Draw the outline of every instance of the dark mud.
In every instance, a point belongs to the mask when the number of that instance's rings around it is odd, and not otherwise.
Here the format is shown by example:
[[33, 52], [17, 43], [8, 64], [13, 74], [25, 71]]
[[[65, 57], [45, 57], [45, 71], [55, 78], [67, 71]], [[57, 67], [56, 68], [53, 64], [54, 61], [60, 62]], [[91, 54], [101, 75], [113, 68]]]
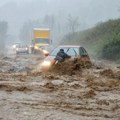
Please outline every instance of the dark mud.
[[[17, 56], [16, 62], [22, 66], [20, 67], [28, 67], [29, 69], [23, 69], [23, 71], [15, 71], [9, 72], [7, 68], [11, 68], [11, 65], [17, 66], [14, 61], [15, 57], [9, 58], [11, 59], [5, 58], [3, 62], [11, 63], [1, 66], [0, 79], [0, 120], [119, 120], [120, 118], [120, 69], [116, 67], [115, 68], [111, 67], [112, 68], [103, 67], [99, 68], [94, 65], [90, 67], [83, 66], [81, 65], [78, 69], [74, 69], [75, 74], [69, 74], [69, 71], [75, 67], [72, 63], [65, 63], [64, 67], [58, 66], [56, 66], [53, 71], [46, 72], [36, 71], [34, 70], [40, 62], [41, 60], [39, 56], [27, 55], [29, 56]], [[59, 68], [59, 72], [57, 68], [57, 67]]]

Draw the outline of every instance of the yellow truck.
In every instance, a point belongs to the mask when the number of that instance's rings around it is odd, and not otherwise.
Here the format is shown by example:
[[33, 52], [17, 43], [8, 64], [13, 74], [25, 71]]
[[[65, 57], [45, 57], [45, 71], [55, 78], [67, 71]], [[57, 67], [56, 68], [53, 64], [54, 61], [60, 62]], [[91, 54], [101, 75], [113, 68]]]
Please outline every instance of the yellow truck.
[[50, 36], [50, 29], [44, 29], [38, 28], [34, 28], [33, 31], [33, 41], [34, 49], [37, 50], [43, 47], [43, 46], [47, 46], [51, 43]]

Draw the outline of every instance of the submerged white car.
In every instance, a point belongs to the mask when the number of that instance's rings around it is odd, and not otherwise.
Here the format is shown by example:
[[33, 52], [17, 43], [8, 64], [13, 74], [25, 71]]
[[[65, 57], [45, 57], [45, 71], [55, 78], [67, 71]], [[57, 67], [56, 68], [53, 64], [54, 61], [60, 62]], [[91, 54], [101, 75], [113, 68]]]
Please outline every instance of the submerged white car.
[[25, 45], [19, 45], [16, 49], [16, 54], [24, 53], [28, 54], [28, 47]]
[[15, 50], [16, 50], [16, 48], [20, 46], [20, 43], [16, 43], [12, 45], [12, 49]]

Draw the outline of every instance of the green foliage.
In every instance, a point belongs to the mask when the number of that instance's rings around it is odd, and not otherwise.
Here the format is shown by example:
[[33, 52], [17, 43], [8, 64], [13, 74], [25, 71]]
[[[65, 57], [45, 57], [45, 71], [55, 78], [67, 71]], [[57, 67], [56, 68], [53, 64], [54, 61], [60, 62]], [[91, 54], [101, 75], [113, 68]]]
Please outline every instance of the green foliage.
[[74, 33], [74, 35], [70, 34], [70, 35], [65, 36], [61, 43], [64, 44], [77, 44], [85, 46], [89, 53], [91, 57], [99, 58], [100, 57], [104, 59], [108, 59], [116, 61], [119, 61], [120, 59], [120, 19], [115, 19], [117, 20], [110, 20], [106, 22], [97, 24], [95, 27], [81, 32]]
[[108, 44], [105, 44], [102, 50], [102, 56], [101, 54], [102, 58], [104, 58], [112, 60], [116, 60], [117, 62], [117, 59], [120, 59], [120, 37], [119, 36], [115, 36], [114, 40], [113, 38], [112, 41], [107, 43]]

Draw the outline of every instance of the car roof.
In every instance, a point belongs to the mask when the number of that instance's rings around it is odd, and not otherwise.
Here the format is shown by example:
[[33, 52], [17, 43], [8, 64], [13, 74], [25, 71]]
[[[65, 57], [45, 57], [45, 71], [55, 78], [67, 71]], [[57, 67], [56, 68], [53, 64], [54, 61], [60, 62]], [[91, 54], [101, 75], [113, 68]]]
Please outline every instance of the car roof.
[[78, 48], [82, 46], [79, 45], [60, 45], [57, 47], [63, 47], [61, 48], [68, 47], [74, 47]]

